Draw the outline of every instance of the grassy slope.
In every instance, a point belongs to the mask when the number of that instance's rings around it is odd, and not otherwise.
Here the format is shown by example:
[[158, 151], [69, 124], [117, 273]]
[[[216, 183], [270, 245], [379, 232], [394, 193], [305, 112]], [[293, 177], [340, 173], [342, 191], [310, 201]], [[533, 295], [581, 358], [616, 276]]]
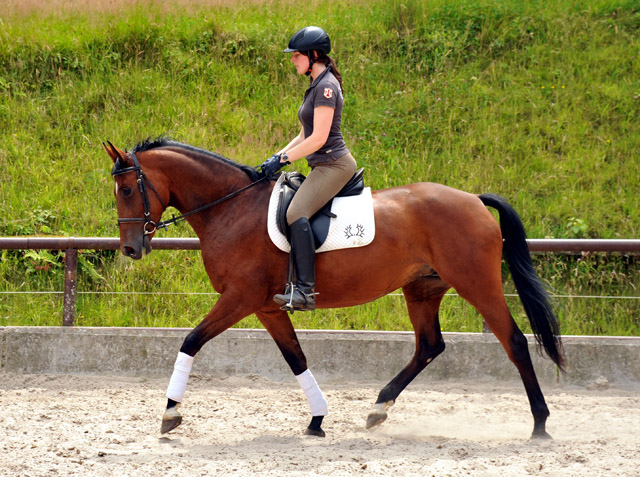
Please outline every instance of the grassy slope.
[[[43, 233], [110, 236], [117, 235], [108, 160], [99, 143], [107, 139], [125, 148], [150, 135], [167, 132], [182, 141], [213, 150], [249, 164], [258, 164], [298, 131], [295, 114], [306, 80], [296, 77], [281, 50], [289, 35], [303, 24], [321, 24], [330, 31], [345, 83], [344, 133], [374, 189], [420, 180], [436, 181], [474, 192], [496, 192], [509, 198], [521, 215], [531, 237], [638, 237], [640, 225], [638, 205], [640, 77], [640, 9], [632, 1], [548, 2], [451, 2], [436, 0], [395, 2], [245, 2], [236, 7], [198, 5], [185, 8], [128, 2], [112, 11], [62, 9], [62, 13], [11, 11], [0, 18], [0, 183], [0, 235]], [[157, 252], [144, 263], [134, 265], [108, 254], [86, 258], [81, 287], [106, 291], [210, 291], [196, 254]], [[79, 324], [190, 325], [197, 323], [216, 297], [81, 297]], [[580, 260], [540, 260], [540, 270], [560, 293], [635, 294], [640, 283], [636, 263], [595, 258]], [[406, 328], [402, 299], [393, 297], [355, 310], [336, 310], [295, 318], [298, 327]], [[638, 306], [635, 301], [585, 303], [565, 300], [565, 323], [576, 320], [577, 332], [638, 333]], [[42, 254], [18, 263], [15, 255], [5, 254], [2, 263], [2, 289], [61, 289], [60, 259]], [[8, 324], [57, 322], [58, 299], [38, 296], [36, 306], [25, 305], [24, 296], [1, 296], [0, 311]], [[479, 321], [461, 300], [448, 297], [442, 319], [445, 329], [479, 330]], [[173, 230], [171, 235], [191, 235], [187, 226]], [[104, 279], [89, 274], [97, 269]]]

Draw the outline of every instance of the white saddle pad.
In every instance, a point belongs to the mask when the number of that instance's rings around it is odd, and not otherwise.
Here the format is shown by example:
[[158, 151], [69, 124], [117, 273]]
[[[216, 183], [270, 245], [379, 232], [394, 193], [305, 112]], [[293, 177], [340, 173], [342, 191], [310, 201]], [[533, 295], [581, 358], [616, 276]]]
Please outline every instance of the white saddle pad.
[[[348, 197], [335, 197], [330, 211], [338, 217], [331, 219], [327, 238], [320, 248], [316, 250], [317, 253], [340, 249], [366, 246], [373, 241], [375, 234], [375, 226], [371, 188], [366, 187], [360, 195]], [[291, 248], [286, 236], [279, 231], [276, 220], [276, 214], [279, 202], [279, 195], [280, 185], [284, 179], [284, 174], [282, 174], [275, 185], [270, 199], [268, 211], [268, 233], [272, 241], [280, 250], [289, 253]]]

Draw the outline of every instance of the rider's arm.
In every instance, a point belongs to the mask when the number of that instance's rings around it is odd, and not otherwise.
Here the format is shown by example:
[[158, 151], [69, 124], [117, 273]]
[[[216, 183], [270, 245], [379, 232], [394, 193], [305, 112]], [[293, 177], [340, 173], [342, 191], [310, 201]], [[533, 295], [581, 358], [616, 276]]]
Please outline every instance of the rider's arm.
[[277, 152], [277, 154], [281, 154], [285, 152], [287, 152], [299, 144], [304, 141], [305, 137], [304, 136], [304, 128], [301, 128], [300, 133], [288, 144], [281, 150]]
[[[314, 110], [313, 133], [308, 137], [304, 139], [304, 131], [301, 131], [300, 135], [289, 144], [282, 152], [287, 152], [289, 162], [295, 161], [313, 153], [320, 149], [327, 141], [333, 120], [335, 108], [328, 106], [316, 106]], [[296, 143], [302, 136], [303, 140]], [[289, 147], [294, 143], [293, 147]]]

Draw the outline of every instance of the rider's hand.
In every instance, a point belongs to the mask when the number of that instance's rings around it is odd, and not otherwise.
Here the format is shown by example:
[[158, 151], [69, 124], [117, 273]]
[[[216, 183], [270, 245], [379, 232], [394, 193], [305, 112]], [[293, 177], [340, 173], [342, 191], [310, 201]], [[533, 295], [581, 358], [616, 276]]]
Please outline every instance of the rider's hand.
[[269, 177], [276, 173], [283, 167], [288, 163], [286, 162], [281, 162], [281, 154], [274, 154], [269, 158], [265, 161], [264, 161], [260, 167], [261, 170], [264, 175]]

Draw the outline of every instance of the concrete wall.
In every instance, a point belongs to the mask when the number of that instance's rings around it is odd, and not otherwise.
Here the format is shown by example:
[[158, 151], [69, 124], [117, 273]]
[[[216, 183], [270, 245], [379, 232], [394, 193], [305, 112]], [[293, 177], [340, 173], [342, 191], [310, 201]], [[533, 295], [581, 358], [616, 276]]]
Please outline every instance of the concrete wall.
[[[48, 327], [0, 327], [0, 372], [16, 373], [95, 374], [141, 376], [170, 376], [175, 358], [185, 336], [191, 330], [183, 329]], [[318, 379], [325, 382], [387, 382], [409, 362], [414, 350], [413, 334], [409, 332], [368, 332], [298, 331], [298, 336], [310, 367]], [[532, 337], [528, 337], [536, 371], [541, 382], [547, 384], [556, 383], [585, 386], [603, 376], [613, 385], [628, 388], [640, 388], [640, 338], [563, 337], [569, 364], [567, 374], [559, 374], [550, 359], [542, 359], [536, 352]], [[208, 343], [196, 357], [193, 373], [220, 376], [255, 374], [278, 380], [292, 380], [291, 373], [270, 336], [263, 330], [230, 329]], [[417, 379], [422, 380], [490, 380], [506, 382], [520, 382], [519, 376], [494, 336], [489, 334], [443, 333], [447, 348]]]

